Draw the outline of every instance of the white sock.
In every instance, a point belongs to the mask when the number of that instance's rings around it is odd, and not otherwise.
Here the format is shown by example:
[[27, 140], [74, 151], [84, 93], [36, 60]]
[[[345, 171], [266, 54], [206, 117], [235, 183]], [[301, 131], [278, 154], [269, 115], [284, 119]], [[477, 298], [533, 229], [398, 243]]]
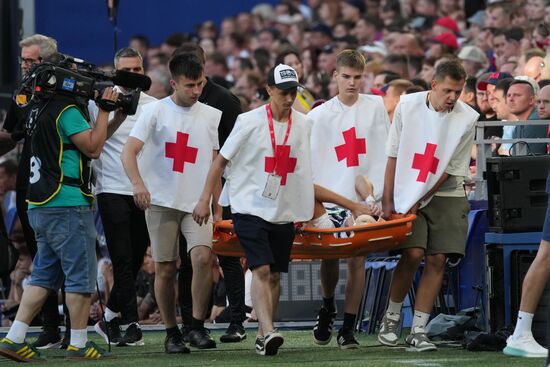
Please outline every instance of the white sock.
[[[430, 314], [428, 313], [423, 312], [415, 310], [411, 329], [411, 333], [421, 332], [425, 332], [425, 327], [427, 324], [429, 320]], [[417, 329], [422, 329], [420, 330]]]
[[105, 311], [105, 319], [108, 323], [109, 322], [113, 319], [119, 316], [119, 313], [113, 311], [108, 308], [106, 308]]
[[324, 213], [323, 215], [315, 219], [312, 219], [310, 222], [311, 227], [316, 228], [334, 228], [334, 224], [327, 213]]
[[70, 345], [77, 348], [84, 348], [87, 342], [87, 330], [86, 328], [84, 329], [71, 329]]
[[531, 332], [532, 321], [534, 316], [534, 314], [521, 311], [519, 311], [516, 325], [513, 336], [513, 339], [517, 339], [526, 334]]
[[29, 325], [21, 321], [17, 320], [15, 320], [10, 328], [8, 333], [6, 336], [6, 338], [14, 342], [19, 344], [24, 342], [27, 331], [28, 331]]
[[397, 321], [400, 319], [403, 302], [393, 302], [390, 298], [389, 301], [388, 307], [386, 311], [386, 317], [392, 319], [393, 321]]

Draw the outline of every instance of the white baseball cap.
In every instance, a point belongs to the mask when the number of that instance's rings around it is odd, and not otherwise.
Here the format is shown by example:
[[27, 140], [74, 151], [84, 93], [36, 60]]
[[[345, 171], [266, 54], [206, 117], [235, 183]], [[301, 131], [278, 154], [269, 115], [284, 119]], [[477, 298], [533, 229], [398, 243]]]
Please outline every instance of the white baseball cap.
[[279, 64], [270, 70], [267, 80], [267, 85], [276, 87], [279, 89], [285, 90], [299, 87], [302, 87], [299, 82], [297, 74], [295, 70], [291, 67], [287, 65], [283, 64]]

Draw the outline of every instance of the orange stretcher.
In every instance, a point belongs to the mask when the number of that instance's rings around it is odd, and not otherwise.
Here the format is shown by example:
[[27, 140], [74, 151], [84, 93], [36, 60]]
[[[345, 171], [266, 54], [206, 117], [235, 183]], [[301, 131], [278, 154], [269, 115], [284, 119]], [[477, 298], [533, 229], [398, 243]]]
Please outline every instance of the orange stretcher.
[[[369, 255], [369, 253], [393, 250], [411, 234], [412, 228], [412, 222], [417, 216], [413, 214], [394, 215], [389, 220], [355, 226], [329, 229], [305, 228], [297, 230], [291, 253], [291, 259], [335, 259]], [[213, 250], [217, 254], [227, 256], [244, 256], [244, 252], [233, 229], [232, 220], [225, 220], [214, 223]]]

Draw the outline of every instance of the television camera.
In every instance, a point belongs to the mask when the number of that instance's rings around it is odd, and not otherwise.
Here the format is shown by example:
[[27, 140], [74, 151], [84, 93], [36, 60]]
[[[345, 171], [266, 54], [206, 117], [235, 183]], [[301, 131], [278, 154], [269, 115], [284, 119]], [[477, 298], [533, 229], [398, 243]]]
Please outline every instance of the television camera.
[[[151, 84], [151, 79], [145, 75], [119, 70], [108, 72], [102, 71], [96, 66], [83, 60], [62, 54], [56, 54], [51, 61], [34, 65], [24, 77], [19, 88], [15, 94], [25, 94], [30, 97], [28, 103], [47, 100], [58, 94], [62, 94], [82, 98], [88, 100], [95, 100], [104, 110], [113, 111], [119, 108], [127, 115], [132, 115], [136, 113], [140, 92], [148, 90]], [[116, 101], [108, 101], [101, 99], [104, 88], [116, 86], [122, 87], [128, 91], [126, 94], [120, 93]]]

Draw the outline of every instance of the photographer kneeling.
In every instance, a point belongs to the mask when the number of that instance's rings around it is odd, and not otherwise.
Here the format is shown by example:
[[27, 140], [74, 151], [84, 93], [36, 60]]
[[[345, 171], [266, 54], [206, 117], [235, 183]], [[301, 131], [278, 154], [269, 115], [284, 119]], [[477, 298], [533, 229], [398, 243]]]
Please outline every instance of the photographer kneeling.
[[90, 159], [99, 157], [106, 139], [109, 105], [118, 99], [118, 94], [110, 88], [106, 88], [103, 94], [95, 127], [91, 128], [82, 111], [86, 111], [86, 105], [72, 95], [56, 93], [50, 98], [41, 101], [27, 123], [31, 146], [30, 174], [27, 198], [29, 205], [28, 217], [37, 237], [38, 251], [34, 260], [29, 287], [24, 291], [21, 303], [14, 322], [6, 336], [0, 340], [0, 355], [19, 362], [31, 362], [43, 360], [38, 351], [24, 340], [30, 323], [39, 311], [50, 291], [59, 289], [65, 276], [66, 302], [69, 310], [71, 325], [71, 338], [67, 353], [67, 359], [102, 359], [110, 356], [102, 348], [87, 340], [87, 322], [90, 306], [90, 295], [94, 292], [97, 269], [95, 254], [96, 233], [91, 205], [92, 197], [90, 190]]

